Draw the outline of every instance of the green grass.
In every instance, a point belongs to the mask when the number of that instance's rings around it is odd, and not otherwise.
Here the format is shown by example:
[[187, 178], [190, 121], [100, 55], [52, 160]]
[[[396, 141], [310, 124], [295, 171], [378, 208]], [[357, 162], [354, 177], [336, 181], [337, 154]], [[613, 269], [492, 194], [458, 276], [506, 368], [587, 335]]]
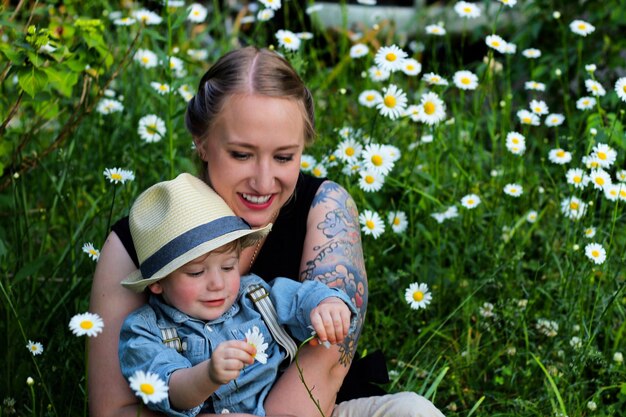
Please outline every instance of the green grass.
[[[407, 36], [390, 22], [381, 21], [377, 27], [328, 28], [293, 2], [284, 3], [280, 15], [271, 21], [239, 25], [236, 10], [214, 8], [204, 24], [187, 23], [184, 9], [159, 10], [164, 22], [154, 26], [114, 26], [108, 16], [113, 12], [108, 2], [67, 2], [62, 7], [54, 2], [0, 9], [0, 223], [0, 355], [5, 359], [0, 370], [0, 415], [85, 415], [85, 342], [68, 331], [70, 317], [86, 311], [95, 263], [80, 249], [88, 241], [101, 248], [111, 222], [126, 214], [135, 196], [149, 185], [195, 168], [191, 139], [183, 124], [185, 103], [176, 89], [186, 84], [193, 90], [208, 65], [237, 43], [276, 47], [293, 63], [315, 95], [318, 140], [305, 152], [319, 162], [328, 175], [351, 192], [361, 213], [371, 209], [386, 222], [389, 211], [405, 211], [409, 225], [403, 233], [394, 233], [388, 223], [380, 237], [362, 235], [370, 288], [368, 316], [359, 349], [363, 353], [382, 348], [392, 371], [391, 390], [412, 390], [431, 398], [448, 416], [615, 416], [626, 407], [626, 368], [613, 355], [626, 352], [626, 320], [624, 200], [611, 201], [591, 184], [579, 190], [566, 182], [565, 172], [572, 167], [590, 171], [581, 161], [600, 143], [617, 151], [616, 161], [606, 170], [616, 184], [618, 172], [626, 167], [625, 103], [614, 91], [615, 82], [626, 75], [623, 64], [626, 47], [621, 31], [626, 21], [626, 11], [620, 1], [594, 2], [520, 1], [511, 9], [495, 1], [480, 2], [487, 24], [460, 23], [456, 13], [431, 17], [422, 9], [415, 12], [416, 35]], [[400, 153], [379, 192], [365, 192], [359, 185], [359, 176], [345, 173], [346, 164], [333, 155], [347, 127], [358, 144], [394, 145]], [[431, 126], [402, 117], [394, 120], [358, 103], [359, 93], [369, 89], [381, 92], [392, 83], [407, 94], [408, 104], [418, 104], [424, 93], [434, 91], [446, 105], [446, 120]], [[387, 81], [373, 81], [367, 74], [378, 48], [395, 44], [422, 64], [421, 74], [411, 77], [395, 71]], [[550, 113], [563, 113], [566, 122], [556, 127], [524, 125], [515, 114], [535, 99], [546, 101]], [[137, 48], [150, 49], [163, 61], [170, 55], [183, 59], [186, 75], [179, 78], [168, 65], [145, 69], [132, 59]], [[157, 113], [167, 129], [159, 143], [145, 143], [136, 132], [139, 118]], [[426, 309], [411, 310], [403, 294], [412, 282], [428, 283], [433, 299]], [[279, 28], [313, 33], [295, 53], [279, 48], [274, 35]], [[575, 101], [590, 94], [584, 89], [587, 78], [600, 82], [606, 91], [591, 110], [579, 111]], [[471, 70], [480, 80], [477, 90], [459, 90], [451, 80], [457, 70]], [[562, 201], [574, 196], [589, 205], [579, 221], [562, 214]], [[515, 54], [502, 54], [486, 47], [485, 37], [493, 33], [518, 46]], [[135, 180], [112, 185], [102, 173], [113, 166], [133, 171]], [[515, 131], [525, 136], [526, 151], [516, 156], [506, 149], [506, 134]], [[348, 55], [354, 33], [360, 32], [370, 54], [354, 60]], [[123, 111], [103, 115], [95, 109], [110, 93], [125, 106]], [[606, 249], [606, 261], [596, 265], [585, 254], [585, 246], [594, 241]], [[464, 28], [441, 37], [425, 35], [424, 26], [440, 21], [447, 27]], [[582, 38], [568, 28], [575, 18], [594, 24], [595, 31]], [[572, 161], [562, 166], [550, 162], [549, 151], [560, 147], [572, 153]], [[448, 86], [428, 86], [421, 76], [434, 71], [449, 81]], [[460, 204], [463, 195], [477, 194], [482, 202], [471, 211]], [[456, 205], [458, 216], [438, 223], [433, 215]], [[149, 83], [155, 81], [171, 84], [173, 93], [159, 96]], [[523, 194], [515, 199], [502, 191], [511, 182], [523, 186]], [[29, 340], [43, 343], [44, 353], [33, 357], [25, 347]], [[208, 57], [197, 62], [187, 54], [188, 49], [206, 50]], [[545, 92], [526, 90], [525, 82], [532, 80], [545, 84]], [[521, 54], [527, 47], [541, 49], [541, 57], [530, 60]], [[538, 324], [544, 321], [559, 328], [550, 336]], [[49, 54], [37, 51], [50, 41], [57, 49]], [[597, 230], [593, 239], [583, 234], [591, 225]], [[525, 218], [532, 209], [538, 214], [533, 224]], [[584, 68], [591, 63], [598, 67], [592, 74]], [[426, 135], [433, 135], [433, 142], [420, 141]]]

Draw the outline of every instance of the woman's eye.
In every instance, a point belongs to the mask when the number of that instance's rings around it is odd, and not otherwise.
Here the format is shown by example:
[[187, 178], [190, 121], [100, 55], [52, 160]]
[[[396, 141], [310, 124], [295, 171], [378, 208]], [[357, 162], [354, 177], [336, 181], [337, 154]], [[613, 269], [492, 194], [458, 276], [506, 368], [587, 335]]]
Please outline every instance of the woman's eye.
[[294, 159], [293, 155], [278, 155], [274, 158], [279, 162], [284, 163], [292, 161]]
[[250, 156], [249, 154], [240, 152], [232, 151], [230, 153], [233, 158], [239, 160], [245, 160], [249, 158]]
[[197, 277], [202, 275], [203, 271], [201, 270], [199, 271], [188, 271], [187, 274], [188, 275], [192, 277]]

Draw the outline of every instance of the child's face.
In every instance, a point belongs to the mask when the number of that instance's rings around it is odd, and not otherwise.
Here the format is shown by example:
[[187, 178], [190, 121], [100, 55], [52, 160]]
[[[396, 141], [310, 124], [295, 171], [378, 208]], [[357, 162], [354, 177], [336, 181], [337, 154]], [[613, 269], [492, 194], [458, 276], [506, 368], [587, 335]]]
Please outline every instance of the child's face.
[[240, 283], [240, 275], [238, 267], [238, 250], [231, 250], [226, 252], [213, 252], [199, 257], [179, 268], [167, 277], [151, 285], [150, 290], [156, 294], [161, 294], [166, 302], [189, 316], [206, 321], [217, 319], [232, 306], [238, 295]]

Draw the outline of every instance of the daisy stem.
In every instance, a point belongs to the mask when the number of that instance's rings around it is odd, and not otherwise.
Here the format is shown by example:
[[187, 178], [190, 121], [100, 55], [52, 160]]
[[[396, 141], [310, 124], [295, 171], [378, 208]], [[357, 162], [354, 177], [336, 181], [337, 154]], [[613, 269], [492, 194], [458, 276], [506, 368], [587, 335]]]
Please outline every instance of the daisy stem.
[[33, 417], [37, 417], [36, 408], [36, 400], [34, 387], [33, 385], [35, 384], [29, 384], [30, 392], [31, 392], [32, 406], [32, 413]]
[[314, 396], [311, 388], [307, 384], [304, 378], [303, 371], [299, 364], [298, 360], [298, 356], [301, 348], [316, 337], [316, 335], [312, 335], [307, 339], [302, 342], [299, 346], [294, 358], [295, 363], [299, 376], [299, 377], [311, 399], [315, 405], [322, 417], [326, 417], [324, 413], [321, 408], [319, 401]]
[[137, 407], [137, 417], [140, 417], [143, 404], [143, 402], [141, 401], [139, 401]]
[[172, 79], [172, 70], [170, 62], [172, 50], [172, 29], [171, 14], [168, 7], [165, 7], [165, 11], [167, 18], [167, 57], [166, 74], [169, 87], [167, 95], [166, 130], [167, 128], [168, 142], [168, 150], [170, 170], [170, 178], [174, 178], [174, 139], [172, 125], [172, 108], [173, 104], [172, 99], [172, 92], [173, 88]]
[[105, 236], [103, 240], [104, 242], [106, 239], [106, 234], [108, 233], [111, 223], [113, 210], [115, 202], [116, 196], [116, 191], [117, 187], [114, 183], [113, 186], [113, 196], [111, 204], [106, 228], [105, 229]]
[[88, 346], [89, 348], [88, 338], [86, 338], [85, 341], [85, 351], [84, 355], [85, 367], [84, 365], [85, 371], [85, 393], [84, 397], [83, 416], [86, 417], [88, 416], [87, 410], [88, 400], [88, 394], [87, 396], [88, 389], [87, 384], [88, 386], [88, 363], [89, 359], [88, 357], [89, 351]]

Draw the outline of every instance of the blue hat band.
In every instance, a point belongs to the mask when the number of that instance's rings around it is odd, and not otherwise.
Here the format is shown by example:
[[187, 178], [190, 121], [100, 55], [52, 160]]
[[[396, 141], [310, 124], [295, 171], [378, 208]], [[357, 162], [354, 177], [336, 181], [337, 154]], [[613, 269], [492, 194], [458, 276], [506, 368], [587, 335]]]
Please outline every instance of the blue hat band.
[[206, 242], [232, 232], [240, 230], [251, 230], [250, 226], [242, 219], [236, 216], [226, 216], [196, 227], [178, 236], [166, 244], [153, 254], [146, 259], [140, 266], [141, 273], [143, 278], [150, 278], [161, 269], [172, 261], [194, 248]]

